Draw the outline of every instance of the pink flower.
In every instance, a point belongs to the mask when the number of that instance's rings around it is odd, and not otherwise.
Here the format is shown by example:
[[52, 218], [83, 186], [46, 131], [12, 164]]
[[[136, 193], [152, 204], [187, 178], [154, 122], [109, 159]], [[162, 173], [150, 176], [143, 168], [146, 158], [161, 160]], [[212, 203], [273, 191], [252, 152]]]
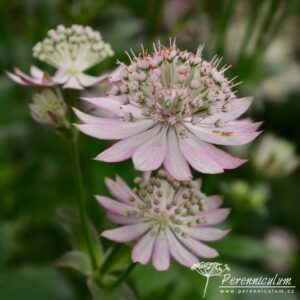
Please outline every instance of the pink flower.
[[171, 257], [184, 266], [189, 267], [198, 262], [198, 257], [211, 259], [218, 256], [218, 252], [202, 242], [219, 240], [227, 234], [229, 230], [223, 230], [212, 227], [222, 221], [229, 215], [229, 209], [221, 209], [222, 199], [217, 196], [206, 197], [200, 190], [201, 181], [181, 182], [174, 180], [164, 171], [160, 170], [157, 175], [145, 180], [137, 177], [136, 182], [139, 186], [133, 190], [118, 176], [115, 181], [107, 178], [106, 185], [115, 199], [96, 195], [97, 201], [107, 210], [107, 217], [115, 223], [121, 225], [120, 227], [102, 232], [102, 236], [119, 243], [127, 243], [136, 241], [132, 251], [132, 261], [146, 264], [151, 261], [155, 269], [159, 271], [168, 270]]
[[84, 27], [80, 25], [73, 25], [69, 28], [59, 25], [56, 29], [48, 31], [48, 37], [34, 46], [33, 51], [33, 56], [39, 60], [47, 63], [56, 69], [55, 74], [45, 80], [43, 71], [38, 70], [39, 74], [35, 75], [37, 69], [35, 68], [31, 78], [17, 70], [14, 74], [10, 73], [8, 74], [11, 79], [20, 84], [37, 86], [36, 85], [46, 86], [56, 84], [62, 85], [65, 88], [81, 90], [99, 83], [103, 80], [103, 76], [97, 77], [83, 73], [88, 69], [104, 60], [105, 58], [114, 55], [110, 45], [104, 42], [99, 32], [94, 31], [88, 26]]
[[31, 66], [30, 71], [30, 76], [27, 75], [17, 68], [14, 69], [14, 73], [8, 72], [6, 72], [7, 74], [12, 80], [21, 85], [28, 86], [44, 86], [44, 87], [48, 86], [52, 86], [55, 84], [50, 76], [45, 72], [35, 66]]
[[226, 169], [233, 169], [241, 165], [245, 160], [234, 157], [212, 145], [242, 145], [250, 142], [260, 134], [256, 131], [260, 125], [249, 120], [236, 120], [251, 106], [252, 98], [248, 97], [238, 99], [232, 89], [233, 85], [224, 75], [226, 68], [217, 69], [220, 60], [214, 59], [210, 62], [203, 60], [200, 48], [195, 55], [189, 52], [178, 50], [174, 44], [169, 49], [160, 46], [150, 55], [144, 53], [140, 56], [132, 56], [130, 66], [122, 64], [114, 79], [115, 83], [106, 97], [84, 99], [97, 107], [115, 113], [115, 118], [100, 118], [86, 114], [75, 109], [76, 114], [83, 124], [76, 127], [84, 133], [98, 139], [111, 140], [121, 140], [95, 158], [106, 162], [117, 162], [132, 158], [135, 168], [142, 171], [149, 171], [157, 169], [163, 164], [171, 176], [178, 180], [188, 180], [192, 178], [189, 165], [200, 172], [213, 174], [222, 172]]

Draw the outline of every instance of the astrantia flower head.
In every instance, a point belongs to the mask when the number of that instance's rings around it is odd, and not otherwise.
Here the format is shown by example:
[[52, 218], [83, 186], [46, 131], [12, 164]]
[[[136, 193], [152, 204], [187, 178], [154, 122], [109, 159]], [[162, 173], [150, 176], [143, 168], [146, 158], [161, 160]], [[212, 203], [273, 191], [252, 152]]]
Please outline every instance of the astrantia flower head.
[[[84, 71], [99, 63], [108, 57], [114, 55], [110, 45], [104, 42], [99, 32], [93, 31], [91, 27], [87, 26], [75, 25], [67, 29], [63, 25], [59, 25], [56, 29], [48, 31], [48, 37], [34, 46], [33, 51], [33, 56], [38, 59], [49, 64], [57, 70], [53, 77], [47, 77], [48, 81], [35, 81], [36, 78], [27, 76], [25, 81], [25, 85], [40, 85], [61, 84], [64, 88], [77, 89], [81, 90], [85, 87], [90, 87], [101, 81], [102, 77], [96, 77], [85, 74]], [[20, 74], [20, 72], [9, 73], [10, 78], [20, 84], [24, 83], [25, 74]]]
[[33, 119], [39, 123], [50, 124], [58, 126], [64, 125], [65, 121], [66, 109], [66, 105], [59, 92], [55, 93], [49, 89], [44, 89], [41, 93], [37, 93], [33, 95], [33, 101], [29, 105], [30, 109], [30, 113]]
[[101, 139], [121, 139], [121, 141], [99, 155], [96, 159], [108, 162], [115, 162], [124, 160], [132, 157], [136, 169], [144, 171], [155, 170], [163, 164], [171, 176], [179, 180], [191, 180], [189, 165], [203, 173], [220, 173], [227, 169], [232, 169], [241, 165], [245, 161], [234, 157], [210, 144], [229, 145], [242, 145], [251, 141], [260, 133], [256, 132], [260, 124], [254, 123], [249, 120], [236, 120], [248, 109], [252, 101], [250, 97], [238, 99], [233, 89], [234, 84], [224, 76], [227, 66], [218, 69], [221, 60], [216, 58], [209, 62], [202, 58], [202, 48], [199, 48], [196, 54], [186, 51], [180, 51], [174, 43], [168, 48], [154, 45], [154, 51], [151, 55], [144, 51], [138, 56], [133, 54], [130, 65], [122, 64], [114, 79], [115, 83], [106, 98], [85, 99], [99, 108], [109, 110], [115, 113], [115, 118], [99, 118], [76, 111], [79, 118], [85, 124], [77, 126], [81, 131], [91, 136]]
[[146, 264], [151, 260], [154, 267], [159, 271], [168, 270], [171, 256], [180, 264], [189, 267], [198, 262], [198, 258], [212, 258], [218, 255], [217, 251], [205, 245], [202, 241], [213, 241], [223, 238], [228, 231], [212, 227], [223, 221], [229, 213], [229, 209], [221, 209], [222, 199], [217, 196], [208, 197], [200, 191], [200, 181], [179, 182], [171, 178], [164, 170], [160, 170], [156, 176], [151, 176], [148, 180], [139, 178], [135, 180], [137, 187], [132, 189], [118, 176], [115, 182], [110, 179], [106, 179], [106, 184], [110, 192], [116, 200], [101, 196], [96, 196], [97, 200], [107, 211], [107, 217], [117, 224], [123, 225], [118, 228], [104, 231], [101, 235], [116, 242], [125, 243], [136, 241], [132, 251], [132, 261]]

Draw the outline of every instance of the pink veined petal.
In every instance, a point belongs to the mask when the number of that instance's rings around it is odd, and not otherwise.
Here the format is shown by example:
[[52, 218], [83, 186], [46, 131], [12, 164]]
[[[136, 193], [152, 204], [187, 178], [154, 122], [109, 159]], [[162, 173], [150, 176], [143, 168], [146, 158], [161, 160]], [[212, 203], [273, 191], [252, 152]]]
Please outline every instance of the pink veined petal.
[[85, 124], [75, 125], [80, 131], [90, 136], [100, 139], [110, 140], [119, 139], [124, 139], [131, 136], [147, 130], [147, 129], [151, 127], [155, 124], [153, 120], [147, 119], [142, 120], [138, 120], [134, 122], [127, 122], [119, 120], [102, 118], [98, 118], [97, 124]]
[[75, 76], [81, 85], [86, 87], [90, 87], [98, 83], [100, 79], [97, 77], [91, 76], [84, 73], [81, 73]]
[[222, 208], [223, 209], [218, 209], [214, 211], [204, 211], [204, 212], [194, 216], [200, 217], [204, 217], [205, 218], [205, 222], [202, 224], [197, 225], [197, 227], [205, 227], [218, 224], [222, 222], [226, 219], [230, 212], [230, 209]]
[[115, 229], [103, 231], [101, 235], [102, 236], [106, 238], [114, 241], [117, 242], [125, 243], [133, 241], [137, 239], [147, 231], [149, 230], [149, 223], [137, 223], [139, 224], [134, 224], [122, 226]]
[[120, 117], [123, 117], [127, 115], [125, 114], [131, 113], [133, 117], [139, 119], [143, 119], [144, 117], [142, 114], [142, 110], [138, 107], [134, 105], [130, 104], [123, 105], [122, 103], [122, 99], [121, 98], [116, 96], [115, 97], [109, 96], [111, 97], [99, 97], [89, 98], [91, 97], [84, 98], [80, 98], [92, 104], [98, 108], [103, 109], [104, 109], [113, 113]]
[[192, 238], [197, 240], [208, 241], [215, 241], [221, 239], [226, 235], [227, 235], [230, 230], [223, 230], [218, 228], [206, 227], [201, 228], [189, 227], [185, 226], [183, 230], [186, 233]]
[[33, 84], [30, 84], [26, 82], [25, 82], [18, 76], [17, 75], [10, 72], [6, 71], [6, 73], [10, 79], [17, 83], [18, 84], [25, 86], [31, 85]]
[[116, 224], [122, 225], [126, 225], [140, 223], [144, 222], [147, 219], [135, 216], [123, 216], [115, 213], [109, 212], [107, 212], [106, 215], [107, 218]]
[[187, 122], [183, 124], [186, 128], [201, 140], [214, 144], [221, 145], [243, 145], [248, 143], [255, 139], [261, 132], [249, 131], [245, 131], [245, 132], [232, 129], [233, 130], [226, 130], [226, 127], [221, 128], [213, 127], [215, 126], [207, 127], [201, 126], [201, 124], [195, 125]]
[[83, 87], [75, 76], [70, 76], [66, 83], [63, 86], [63, 88], [74, 89], [78, 90], [82, 90], [84, 89]]
[[161, 129], [161, 125], [157, 125], [144, 132], [134, 135], [116, 143], [112, 146], [101, 153], [94, 159], [107, 162], [117, 162], [125, 160], [131, 157], [136, 149], [151, 139], [156, 136]]
[[160, 230], [160, 231], [156, 239], [153, 250], [152, 259], [152, 263], [154, 267], [157, 271], [164, 271], [168, 269], [169, 269], [170, 263], [170, 253], [169, 251], [167, 239], [164, 230]]
[[157, 135], [140, 147], [134, 152], [132, 157], [135, 168], [142, 171], [148, 171], [155, 170], [160, 167], [163, 162], [166, 154], [166, 137], [167, 127], [163, 126], [161, 130]]
[[15, 70], [15, 74], [18, 76], [24, 81], [30, 84], [34, 84], [36, 82], [35, 79], [29, 76], [23, 72], [19, 69], [17, 68], [13, 69]]
[[166, 156], [164, 162], [164, 166], [168, 173], [177, 180], [188, 181], [192, 179], [192, 175], [189, 166], [180, 149], [176, 132], [174, 128], [170, 127], [167, 134], [167, 151]]
[[129, 200], [129, 199], [132, 194], [132, 192], [130, 192], [126, 189], [125, 189], [120, 185], [116, 182], [112, 180], [109, 178], [105, 177], [105, 183], [108, 189], [112, 196], [118, 200], [125, 203], [130, 205], [131, 207], [132, 205], [132, 204]]
[[199, 141], [198, 141], [207, 152], [210, 157], [222, 168], [225, 169], [233, 169], [238, 167], [247, 162], [247, 159], [242, 159], [235, 157], [216, 147], [212, 145], [205, 142]]
[[116, 175], [116, 182], [121, 186], [123, 186], [121, 187], [129, 193], [132, 193], [132, 191], [128, 185], [120, 176]]
[[208, 227], [212, 225], [218, 224], [225, 220], [229, 214], [230, 213], [230, 209], [222, 208], [221, 209], [209, 210], [204, 211], [192, 216], [181, 217], [182, 222], [197, 221], [195, 220], [200, 219], [204, 222], [196, 225], [196, 226], [199, 227]]
[[227, 112], [224, 113], [224, 118], [223, 116], [222, 120], [234, 120], [241, 116], [243, 114], [248, 110], [252, 103], [254, 98], [252, 97], [245, 97], [241, 98], [237, 98], [239, 99], [232, 100], [231, 107], [231, 109]]
[[124, 114], [121, 109], [121, 104], [120, 100], [116, 97], [83, 97], [81, 99], [91, 104], [100, 109], [103, 109], [113, 113], [120, 117], [124, 115]]
[[98, 203], [107, 210], [114, 213], [125, 216], [127, 215], [127, 212], [133, 210], [133, 207], [126, 204], [122, 203], [119, 202], [104, 196], [97, 195], [95, 196]]
[[248, 119], [243, 119], [245, 120], [239, 120], [231, 121], [227, 122], [225, 126], [226, 130], [236, 130], [240, 132], [252, 132], [257, 130], [263, 123], [264, 122], [254, 122]]
[[67, 83], [67, 82], [70, 78], [71, 76], [63, 70], [57, 70], [57, 71], [53, 77], [54, 78], [52, 78], [55, 83], [59, 84], [63, 84]]
[[138, 262], [142, 264], [147, 264], [150, 260], [152, 254], [153, 248], [154, 243], [156, 239], [156, 236], [152, 236], [151, 231], [150, 229], [142, 238], [141, 238], [133, 248], [131, 257], [133, 262]]
[[232, 101], [230, 109], [226, 112], [222, 112], [216, 113], [210, 116], [203, 118], [203, 122], [212, 124], [219, 120], [228, 121], [234, 120], [236, 119], [246, 112], [251, 105], [253, 101], [253, 97], [243, 97], [245, 98], [240, 98], [233, 100]]
[[198, 141], [192, 134], [189, 134], [187, 138], [179, 139], [180, 148], [184, 156], [189, 163], [192, 167], [200, 172], [210, 174], [222, 173], [223, 170], [216, 161], [215, 162], [212, 158]]
[[170, 252], [171, 256], [179, 263], [183, 265], [183, 266], [190, 267], [195, 263], [199, 262], [198, 261], [197, 257], [195, 256], [181, 244], [181, 243], [174, 235], [169, 228], [167, 229], [166, 230], [166, 234], [168, 245]]
[[214, 196], [209, 196], [204, 199], [204, 208], [203, 206], [204, 211], [213, 210], [217, 209], [218, 208], [222, 205], [223, 201], [223, 200], [222, 196], [216, 195], [212, 195]]
[[108, 120], [107, 119], [100, 117], [88, 114], [81, 111], [74, 107], [72, 108], [74, 112], [77, 117], [82, 123], [91, 124], [98, 124], [106, 120]]
[[189, 236], [182, 238], [184, 237], [179, 236], [179, 238], [184, 246], [187, 248], [198, 257], [209, 258], [214, 258], [218, 256], [219, 255], [217, 251], [214, 249], [206, 245], [199, 241], [189, 237]]
[[38, 79], [43, 79], [45, 72], [40, 69], [37, 67], [33, 65], [30, 68], [30, 74], [31, 74], [33, 78]]

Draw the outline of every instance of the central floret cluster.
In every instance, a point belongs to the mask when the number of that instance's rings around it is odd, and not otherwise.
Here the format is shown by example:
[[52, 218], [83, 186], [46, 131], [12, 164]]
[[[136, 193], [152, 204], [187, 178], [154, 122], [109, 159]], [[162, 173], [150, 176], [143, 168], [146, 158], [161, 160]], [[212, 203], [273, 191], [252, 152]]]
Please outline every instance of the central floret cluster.
[[197, 257], [210, 258], [217, 256], [217, 252], [200, 241], [214, 241], [223, 237], [228, 231], [210, 227], [221, 222], [227, 217], [229, 210], [219, 208], [222, 203], [221, 197], [215, 196], [208, 197], [200, 191], [201, 181], [180, 182], [173, 179], [164, 171], [160, 170], [157, 175], [147, 179], [137, 178], [134, 182], [138, 185], [132, 191], [119, 176], [115, 182], [110, 179], [106, 179], [106, 185], [116, 200], [101, 196], [96, 196], [98, 201], [107, 211], [107, 216], [114, 222], [123, 226], [116, 229], [104, 231], [102, 236], [118, 242], [138, 241], [133, 249], [132, 256], [133, 261], [145, 264], [151, 259], [154, 266], [157, 270], [165, 270], [169, 268], [170, 256], [183, 265], [190, 267], [198, 261]]
[[201, 53], [203, 48], [199, 48], [196, 54], [185, 51], [179, 51], [174, 45], [169, 48], [163, 48], [159, 45], [152, 56], [143, 52], [142, 56], [135, 56], [131, 57], [131, 64], [128, 66], [121, 64], [120, 71], [119, 84], [114, 86], [110, 94], [113, 95], [122, 96], [124, 103], [135, 105], [141, 107], [143, 116], [153, 118], [157, 121], [164, 123], [173, 125], [182, 120], [192, 120], [195, 122], [202, 117], [214, 114], [214, 113], [228, 110], [232, 99], [237, 99], [232, 89], [233, 85], [223, 74], [228, 69], [224, 65], [219, 71], [217, 68], [221, 60], [216, 58], [209, 62], [201, 58]]

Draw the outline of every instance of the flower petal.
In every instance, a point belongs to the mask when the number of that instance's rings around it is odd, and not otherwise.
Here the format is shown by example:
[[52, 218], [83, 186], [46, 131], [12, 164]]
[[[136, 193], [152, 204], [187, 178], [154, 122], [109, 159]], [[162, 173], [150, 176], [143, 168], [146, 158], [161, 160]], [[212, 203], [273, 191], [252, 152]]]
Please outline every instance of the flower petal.
[[149, 228], [149, 223], [137, 223], [139, 224], [134, 224], [122, 226], [115, 229], [103, 231], [101, 235], [102, 236], [106, 238], [114, 241], [117, 242], [125, 243], [130, 242], [137, 239], [146, 232]]
[[70, 76], [69, 79], [68, 78], [66, 82], [63, 86], [63, 88], [70, 89], [82, 90], [84, 89], [82, 85], [80, 83], [75, 76]]
[[223, 230], [218, 228], [206, 227], [201, 228], [189, 227], [185, 227], [184, 230], [184, 232], [188, 234], [191, 238], [198, 240], [207, 241], [215, 241], [223, 238], [230, 230]]
[[218, 252], [214, 249], [197, 240], [193, 239], [188, 236], [186, 237], [179, 237], [179, 238], [184, 246], [188, 248], [193, 253], [198, 257], [209, 258], [214, 258], [218, 256], [219, 255]]
[[227, 110], [229, 111], [216, 113], [214, 114], [203, 118], [203, 123], [206, 123], [213, 124], [217, 121], [221, 119], [223, 121], [229, 121], [237, 119], [239, 117], [246, 112], [251, 105], [253, 101], [253, 97], [242, 97], [244, 98], [232, 99], [229, 105], [230, 106]]
[[171, 256], [179, 263], [185, 266], [190, 268], [193, 264], [198, 262], [198, 260], [196, 256], [195, 256], [182, 245], [174, 235], [171, 231], [170, 229], [166, 229], [166, 235], [170, 252]]
[[142, 264], [147, 264], [150, 260], [152, 254], [153, 248], [154, 243], [156, 239], [156, 236], [152, 236], [151, 231], [150, 229], [142, 238], [141, 238], [133, 248], [131, 257], [133, 262], [138, 262]]
[[169, 251], [167, 239], [164, 230], [160, 230], [160, 232], [156, 239], [153, 250], [152, 261], [152, 263], [154, 267], [157, 271], [163, 271], [169, 269], [170, 263], [170, 253]]
[[90, 87], [98, 83], [101, 79], [101, 78], [88, 75], [84, 73], [79, 73], [81, 74], [76, 75], [76, 77], [80, 84], [85, 87]]
[[201, 126], [201, 124], [194, 125], [185, 121], [184, 126], [198, 138], [201, 140], [214, 144], [223, 145], [232, 145], [234, 146], [239, 145], [243, 145], [248, 143], [255, 139], [261, 132], [249, 131], [239, 131], [238, 128], [227, 130], [225, 125], [221, 128], [213, 126], [208, 127], [206, 126]]
[[146, 130], [154, 125], [154, 121], [147, 119], [142, 120], [138, 120], [134, 122], [127, 122], [119, 120], [102, 118], [98, 118], [97, 124], [87, 124], [75, 125], [79, 130], [88, 135], [100, 139], [105, 139], [109, 140], [118, 139], [124, 139], [130, 136], [137, 134]]
[[[66, 71], [62, 69], [58, 69], [54, 75], [53, 78], [52, 78], [55, 83], [59, 84], [63, 84], [67, 83], [67, 82], [70, 78], [71, 77], [70, 74], [66, 73]], [[76, 79], [77, 85], [78, 83], [79, 84]], [[74, 77], [73, 77], [74, 79], [76, 78]]]
[[97, 108], [106, 110], [115, 114], [120, 117], [123, 116], [123, 113], [121, 109], [121, 103], [117, 97], [83, 97], [81, 99], [91, 104]]
[[201, 213], [197, 215], [194, 215], [198, 218], [205, 218], [205, 219], [204, 223], [197, 225], [197, 227], [205, 227], [218, 224], [222, 222], [226, 219], [230, 212], [230, 209], [222, 208], [223, 209], [219, 209], [210, 211], [206, 211]]
[[222, 205], [223, 201], [223, 197], [218, 195], [212, 195], [214, 196], [209, 196], [204, 199], [204, 205], [203, 209], [206, 211], [210, 210], [214, 210], [218, 208]]
[[128, 192], [128, 190], [123, 188], [123, 187], [116, 182], [112, 180], [109, 178], [105, 177], [105, 183], [109, 191], [112, 195], [115, 198], [120, 201], [130, 205], [131, 207], [132, 203], [129, 200], [129, 199], [132, 194], [132, 192]]
[[12, 80], [18, 84], [25, 86], [32, 85], [30, 84], [29, 83], [24, 81], [17, 75], [13, 73], [6, 71], [7, 76]]
[[37, 67], [33, 65], [30, 68], [30, 74], [31, 74], [33, 78], [38, 79], [43, 79], [44, 77], [45, 72], [40, 69]]
[[126, 204], [124, 204], [104, 196], [97, 195], [95, 196], [98, 203], [107, 210], [114, 213], [125, 216], [127, 215], [127, 212], [133, 210], [133, 207]]
[[167, 127], [163, 126], [161, 130], [157, 135], [140, 147], [134, 152], [132, 157], [135, 168], [142, 171], [147, 171], [154, 170], [160, 167], [165, 157], [166, 153], [166, 137]]
[[224, 169], [232, 169], [236, 168], [240, 166], [248, 160], [246, 159], [242, 159], [235, 157], [216, 147], [210, 144], [203, 142], [199, 141], [208, 154], [214, 161], [218, 163], [219, 166]]
[[185, 223], [191, 221], [201, 220], [202, 222], [196, 225], [198, 227], [206, 227], [220, 223], [226, 219], [230, 212], [230, 209], [220, 208], [222, 209], [209, 210], [201, 212], [195, 215], [183, 217], [179, 218]]
[[125, 139], [116, 143], [112, 146], [101, 153], [94, 159], [107, 162], [117, 162], [125, 160], [131, 157], [136, 149], [148, 141], [156, 136], [161, 129], [161, 125], [157, 125], [146, 131], [132, 136]]
[[189, 163], [192, 167], [200, 172], [210, 174], [222, 173], [223, 170], [212, 158], [203, 147], [199, 141], [190, 133], [187, 138], [181, 139], [183, 138], [179, 138], [180, 148], [184, 156]]
[[188, 181], [192, 179], [192, 175], [189, 166], [180, 149], [176, 132], [174, 128], [170, 127], [167, 134], [167, 151], [166, 156], [164, 162], [164, 166], [168, 173], [177, 180]]
[[145, 221], [145, 218], [143, 218], [135, 216], [123, 216], [115, 213], [109, 212], [107, 212], [106, 215], [107, 218], [116, 224], [123, 225], [127, 225], [132, 224], [141, 223]]

